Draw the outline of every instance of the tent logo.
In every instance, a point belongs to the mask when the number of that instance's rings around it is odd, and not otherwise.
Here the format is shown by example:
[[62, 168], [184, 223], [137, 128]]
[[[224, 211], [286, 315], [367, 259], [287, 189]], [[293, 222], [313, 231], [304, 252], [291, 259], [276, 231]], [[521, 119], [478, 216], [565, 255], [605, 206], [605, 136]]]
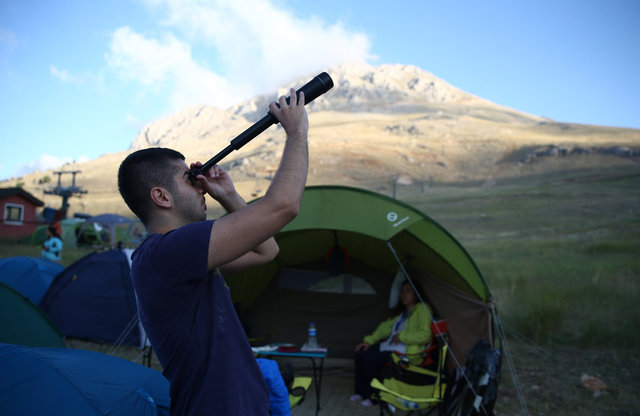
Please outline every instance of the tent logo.
[[397, 227], [409, 219], [409, 216], [407, 216], [398, 221], [398, 214], [395, 212], [391, 211], [387, 213], [386, 218], [388, 221], [394, 223], [392, 227]]

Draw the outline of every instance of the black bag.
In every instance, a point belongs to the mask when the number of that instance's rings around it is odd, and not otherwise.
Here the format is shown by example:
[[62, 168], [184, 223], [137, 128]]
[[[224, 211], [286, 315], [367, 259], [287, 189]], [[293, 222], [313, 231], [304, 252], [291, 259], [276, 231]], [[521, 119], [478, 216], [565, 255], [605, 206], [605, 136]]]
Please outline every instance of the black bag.
[[442, 406], [443, 415], [459, 416], [476, 415], [492, 415], [495, 401], [497, 397], [501, 366], [501, 352], [497, 349], [492, 348], [486, 340], [482, 339], [473, 346], [466, 355], [467, 361], [464, 367], [456, 370], [454, 379], [448, 384]]

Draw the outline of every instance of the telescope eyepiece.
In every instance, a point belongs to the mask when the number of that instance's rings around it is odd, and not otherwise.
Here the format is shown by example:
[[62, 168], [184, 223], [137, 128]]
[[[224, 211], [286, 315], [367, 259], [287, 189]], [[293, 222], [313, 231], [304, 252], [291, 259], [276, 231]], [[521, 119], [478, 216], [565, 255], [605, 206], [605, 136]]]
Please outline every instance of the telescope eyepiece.
[[333, 86], [333, 81], [327, 72], [323, 72], [301, 87], [298, 91], [303, 91], [305, 96], [305, 105], [311, 102], [321, 95], [325, 93], [330, 90]]

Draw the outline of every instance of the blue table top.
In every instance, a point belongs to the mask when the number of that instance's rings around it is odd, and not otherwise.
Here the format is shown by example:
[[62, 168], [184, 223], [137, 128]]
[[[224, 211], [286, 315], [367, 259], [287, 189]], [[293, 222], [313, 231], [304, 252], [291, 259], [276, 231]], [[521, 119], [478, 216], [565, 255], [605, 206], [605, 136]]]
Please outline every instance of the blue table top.
[[268, 346], [252, 348], [255, 353], [259, 355], [268, 356], [280, 356], [299, 357], [322, 358], [326, 358], [328, 354], [329, 350], [323, 352], [321, 351], [304, 351], [300, 350], [295, 352], [289, 351], [277, 351], [278, 345]]

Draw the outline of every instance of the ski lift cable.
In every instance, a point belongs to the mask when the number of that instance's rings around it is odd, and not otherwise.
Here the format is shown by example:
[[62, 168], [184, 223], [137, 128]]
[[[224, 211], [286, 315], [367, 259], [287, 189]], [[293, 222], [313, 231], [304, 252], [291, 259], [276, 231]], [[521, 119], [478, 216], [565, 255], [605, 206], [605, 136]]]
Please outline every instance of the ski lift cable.
[[511, 373], [514, 385], [518, 399], [520, 403], [521, 409], [524, 416], [529, 416], [529, 414], [525, 399], [518, 378], [515, 366], [512, 357], [511, 352], [506, 339], [504, 331], [504, 327], [502, 321], [498, 315], [495, 316], [496, 325], [501, 341], [502, 339], [504, 354], [507, 360], [507, 364]]
[[[386, 243], [403, 273], [407, 278], [420, 302], [422, 304], [434, 325], [439, 336], [441, 334], [440, 330], [432, 314], [416, 288], [414, 283], [406, 269], [400, 260], [398, 255], [391, 243], [387, 239]], [[462, 370], [462, 366], [451, 348], [449, 343], [445, 337], [441, 337], [447, 347], [447, 350], [455, 363], [456, 367], [461, 370]], [[481, 397], [475, 390], [471, 382], [464, 371], [460, 372], [468, 387], [476, 399], [481, 398]], [[489, 415], [489, 413], [481, 402], [479, 405], [482, 410], [484, 415]]]

